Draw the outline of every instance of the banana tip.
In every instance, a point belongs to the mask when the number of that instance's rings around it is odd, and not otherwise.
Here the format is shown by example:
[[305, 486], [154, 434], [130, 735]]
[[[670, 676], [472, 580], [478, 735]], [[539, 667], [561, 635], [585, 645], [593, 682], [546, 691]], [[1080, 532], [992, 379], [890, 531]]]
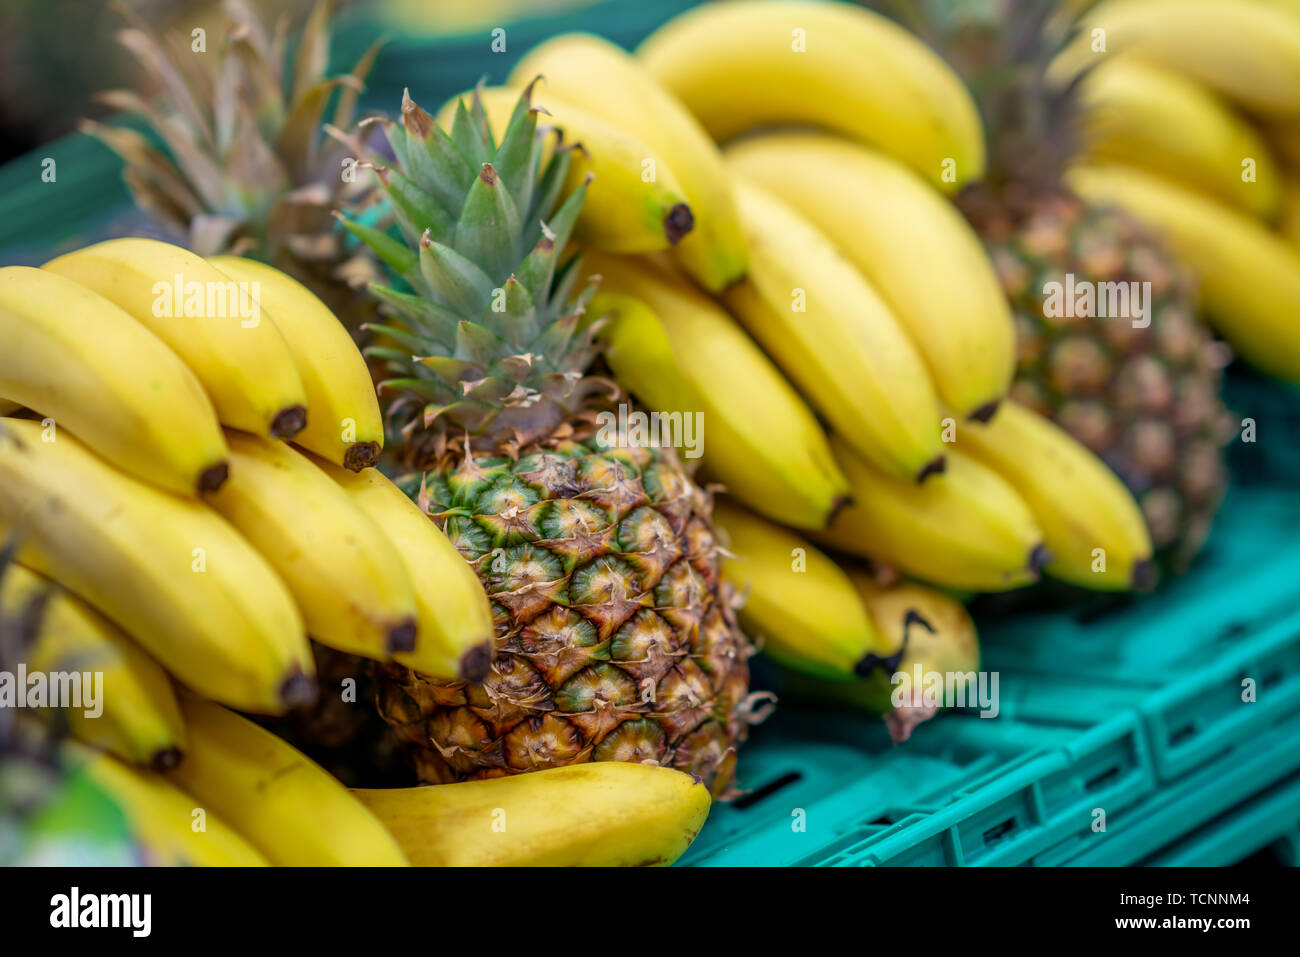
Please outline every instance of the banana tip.
[[379, 442], [360, 442], [349, 446], [345, 452], [343, 464], [346, 469], [355, 472], [359, 472], [374, 465], [378, 459], [381, 449]]
[[174, 746], [161, 749], [153, 754], [149, 762], [152, 770], [162, 772], [173, 770], [181, 763], [182, 753], [180, 749]]
[[849, 495], [843, 495], [836, 498], [832, 503], [826, 521], [827, 524], [833, 521], [840, 512], [853, 504], [853, 498]]
[[206, 469], [198, 477], [197, 488], [199, 493], [203, 494], [215, 492], [224, 484], [229, 475], [229, 466], [227, 462], [223, 461]]
[[1148, 591], [1155, 586], [1159, 578], [1157, 564], [1151, 559], [1143, 559], [1134, 564], [1132, 579], [1133, 588], [1138, 591]]
[[970, 420], [982, 423], [988, 423], [993, 417], [997, 411], [1000, 405], [1000, 400], [994, 400], [978, 407], [971, 412], [968, 417]]
[[459, 677], [463, 680], [478, 683], [486, 679], [489, 672], [493, 656], [493, 644], [490, 639], [468, 649], [462, 656], [459, 663]]
[[1030, 571], [1036, 574], [1041, 573], [1052, 561], [1054, 557], [1049, 549], [1041, 543], [1034, 546], [1030, 553], [1027, 566]]
[[674, 245], [692, 231], [694, 226], [694, 217], [689, 207], [684, 203], [677, 203], [671, 207], [664, 219], [664, 228], [669, 244]]
[[931, 475], [943, 474], [946, 470], [946, 459], [943, 454], [939, 454], [933, 459], [924, 465], [916, 477], [916, 483], [921, 484]]
[[312, 704], [317, 696], [318, 688], [314, 679], [300, 670], [296, 670], [282, 682], [279, 691], [280, 702], [287, 708], [291, 709]]
[[307, 422], [307, 409], [299, 404], [284, 409], [277, 413], [271, 423], [269, 433], [272, 438], [286, 441], [301, 432]]
[[416, 645], [417, 629], [416, 622], [412, 619], [407, 619], [389, 629], [386, 635], [386, 649], [389, 654], [402, 653], [413, 651]]

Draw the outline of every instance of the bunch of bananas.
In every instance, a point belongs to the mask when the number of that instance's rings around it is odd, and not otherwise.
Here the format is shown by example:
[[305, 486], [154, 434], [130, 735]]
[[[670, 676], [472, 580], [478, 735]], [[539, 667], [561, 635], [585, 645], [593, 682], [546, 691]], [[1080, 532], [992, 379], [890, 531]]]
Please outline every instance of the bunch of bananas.
[[196, 864], [623, 863], [673, 860], [703, 823], [710, 801], [706, 788], [675, 770], [603, 764], [462, 787], [351, 793], [285, 741], [232, 710], [275, 716], [315, 698], [314, 662], [307, 636], [330, 648], [448, 678], [482, 679], [491, 659], [492, 617], [487, 597], [471, 568], [428, 516], [374, 466], [384, 438], [378, 403], [365, 361], [336, 317], [306, 287], [267, 265], [226, 255], [207, 260], [160, 241], [124, 238], [81, 249], [36, 268], [0, 267], [0, 394], [10, 415], [0, 420], [0, 535], [15, 541], [15, 562], [0, 581], [0, 615], [16, 614], [39, 600], [43, 611], [21, 666], [30, 674], [86, 669], [103, 679], [98, 709], [66, 708], [73, 741], [62, 745], [63, 763], [117, 801], [151, 862]]
[[1120, 204], [1160, 232], [1200, 279], [1207, 316], [1238, 354], [1261, 370], [1289, 382], [1300, 382], [1300, 328], [1294, 320], [1300, 305], [1300, 46], [1300, 5], [1290, 0], [1104, 0], [1078, 14], [1074, 39], [1055, 59], [1049, 76], [1060, 85], [1079, 79], [1085, 111], [1085, 154], [1068, 181], [1083, 198]]

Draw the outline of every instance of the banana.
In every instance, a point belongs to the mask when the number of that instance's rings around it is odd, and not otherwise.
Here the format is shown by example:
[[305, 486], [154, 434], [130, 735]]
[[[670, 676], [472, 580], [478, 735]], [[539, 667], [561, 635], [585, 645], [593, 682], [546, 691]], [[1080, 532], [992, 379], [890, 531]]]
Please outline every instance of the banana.
[[869, 613], [898, 654], [898, 665], [891, 678], [892, 689], [883, 703], [878, 692], [862, 683], [827, 681], [792, 672], [782, 672], [777, 690], [785, 697], [823, 704], [833, 704], [883, 715], [896, 743], [907, 740], [916, 725], [934, 716], [938, 709], [924, 701], [925, 684], [918, 688], [915, 683], [918, 667], [922, 676], [932, 673], [972, 675], [980, 669], [980, 651], [975, 624], [963, 605], [944, 594], [915, 582], [904, 581], [891, 586], [881, 586], [861, 569], [847, 568], [847, 575], [858, 591]]
[[1279, 221], [1279, 232], [1296, 250], [1300, 252], [1300, 178], [1294, 178], [1285, 183], [1282, 204], [1282, 214]]
[[4, 417], [11, 416], [25, 407], [19, 403], [4, 399], [0, 399], [0, 417]]
[[749, 279], [732, 287], [722, 298], [729, 310], [777, 363], [827, 422], [869, 460], [891, 475], [918, 481], [943, 469], [940, 411], [933, 384], [919, 354], [877, 292], [822, 234], [792, 209], [763, 190], [738, 179], [737, 196], [751, 259]]
[[1153, 548], [1142, 512], [1123, 483], [1098, 457], [1051, 421], [1010, 400], [994, 421], [985, 425], [971, 425], [959, 431], [955, 445], [996, 471], [1019, 492], [1043, 530], [1045, 545], [1054, 558], [1043, 568], [1048, 575], [1085, 587], [1100, 590], [1124, 590], [1145, 585], [1154, 569], [1151, 563]]
[[273, 321], [263, 321], [251, 287], [240, 287], [200, 257], [184, 249], [152, 239], [122, 238], [99, 243], [48, 261], [42, 268], [77, 282], [113, 302], [164, 342], [190, 369], [207, 392], [223, 425], [283, 439], [289, 439], [303, 429], [307, 415], [305, 389], [287, 344]]
[[1196, 273], [1200, 283], [1202, 303], [1212, 324], [1231, 345], [1235, 353], [1267, 373], [1290, 382], [1300, 382], [1300, 324], [1295, 319], [1300, 310], [1300, 255], [1282, 239], [1248, 217], [1141, 171], [1116, 166], [1075, 168], [1067, 174], [1067, 184], [1089, 202], [1109, 202], [1124, 207], [1163, 236], [1175, 253]]
[[[743, 141], [726, 150], [729, 168], [770, 191], [801, 212], [881, 294], [923, 357], [940, 398], [958, 417], [989, 417], [1010, 385], [1015, 367], [1015, 334], [1009, 306], [980, 240], [956, 209], [917, 175], [892, 158], [865, 147], [820, 133], [772, 133]], [[943, 263], [943, 281], [935, 281], [934, 263]]]
[[1028, 507], [1013, 487], [990, 469], [950, 447], [946, 472], [921, 485], [888, 477], [861, 459], [839, 436], [832, 436], [832, 449], [848, 477], [853, 500], [815, 540], [855, 555], [884, 561], [919, 578], [946, 587], [976, 591], [1002, 591], [1032, 583], [1049, 557], [1043, 543], [1044, 537]]
[[280, 713], [314, 694], [313, 661], [293, 600], [268, 564], [221, 518], [203, 503], [176, 497], [114, 470], [72, 437], [25, 420], [0, 420], [0, 531], [21, 536], [16, 559], [69, 589], [119, 625], [179, 680], [210, 697], [251, 712]]
[[258, 285], [258, 303], [265, 308], [289, 347], [303, 385], [310, 414], [304, 428], [294, 438], [295, 443], [355, 472], [376, 463], [383, 444], [383, 423], [376, 392], [366, 362], [345, 328], [329, 308], [304, 285], [277, 269], [251, 259], [226, 255], [209, 258], [208, 262], [234, 281]]
[[871, 145], [905, 163], [947, 194], [982, 177], [985, 167], [985, 139], [975, 103], [961, 80], [942, 59], [902, 27], [872, 12], [845, 4], [751, 1], [700, 6], [668, 22], [644, 41], [636, 53], [654, 77], [677, 96], [719, 143], [754, 127], [793, 122], [825, 127]]
[[347, 494], [304, 455], [284, 443], [230, 430], [227, 436], [231, 451], [232, 476], [209, 501], [262, 555], [282, 578], [299, 606], [309, 634], [320, 643], [345, 652], [379, 660], [390, 660], [395, 652], [414, 650], [417, 636], [416, 605], [412, 586], [400, 554], [381, 529], [350, 500]]
[[406, 859], [393, 837], [335, 778], [279, 737], [219, 705], [187, 693], [182, 695], [181, 706], [190, 741], [185, 759], [167, 775], [170, 781], [237, 828], [248, 842], [276, 866], [406, 866]]
[[161, 340], [109, 301], [63, 276], [30, 267], [0, 267], [0, 338], [6, 345], [0, 353], [0, 394], [66, 427], [104, 458], [138, 478], [183, 495], [194, 495], [217, 488], [227, 475], [226, 448], [213, 406], [192, 373]]
[[418, 617], [418, 640], [415, 652], [395, 654], [395, 660], [414, 671], [438, 677], [482, 681], [491, 664], [494, 629], [490, 605], [484, 587], [474, 570], [429, 517], [380, 471], [371, 467], [355, 474], [314, 456], [313, 461], [341, 487], [353, 504], [374, 522], [397, 549], [413, 588]]
[[1253, 112], [1289, 116], [1300, 114], [1300, 20], [1285, 9], [1252, 0], [1108, 0], [1081, 15], [1077, 32], [1052, 63], [1048, 71], [1049, 83], [1065, 84], [1090, 67], [1116, 53], [1132, 54], [1151, 64], [1169, 69], [1199, 82]]
[[605, 40], [587, 33], [560, 35], [537, 46], [520, 61], [510, 76], [515, 86], [528, 82], [540, 73], [544, 78], [546, 95], [555, 94], [648, 145], [669, 163], [685, 194], [694, 218], [694, 229], [672, 251], [679, 264], [706, 289], [717, 294], [745, 275], [747, 263], [745, 246], [730, 183], [716, 145], [694, 117], [634, 57]]
[[[1229, 204], [1260, 219], [1271, 221], [1277, 216], [1280, 197], [1280, 170], [1269, 146], [1253, 127], [1202, 86], [1177, 74], [1123, 55], [1106, 60], [1086, 75], [1080, 87], [1086, 157], [1096, 163], [1114, 162], [1142, 168], [1167, 180]], [[1243, 162], [1253, 160], [1253, 179], [1244, 180]]]
[[[106, 754], [96, 754], [82, 748], [67, 747], [70, 766], [76, 768], [111, 797], [123, 811], [135, 838], [145, 849], [151, 864], [196, 866], [267, 866], [267, 859], [224, 820], [197, 807], [193, 798], [177, 788], [161, 775], [127, 767]], [[196, 831], [195, 823], [202, 820], [202, 828]], [[201, 818], [195, 815], [196, 810], [203, 810]]]
[[1279, 157], [1291, 168], [1292, 172], [1300, 170], [1300, 118], [1287, 123], [1276, 124], [1268, 128], [1267, 133], [1270, 143]]
[[603, 291], [594, 298], [588, 310], [593, 316], [610, 315], [614, 320], [604, 332], [608, 347], [605, 355], [619, 382], [653, 411], [699, 416], [705, 469], [743, 503], [763, 515], [799, 529], [822, 528], [847, 495], [847, 482], [835, 463], [821, 425], [764, 354], [719, 306], [681, 279], [654, 264], [587, 255], [586, 268], [601, 274]]
[[16, 612], [33, 601], [43, 601], [38, 629], [24, 658], [28, 673], [66, 671], [91, 672], [102, 676], [98, 716], [88, 716], [86, 707], [71, 707], [64, 711], [73, 735], [87, 743], [107, 749], [129, 763], [163, 769], [180, 761], [185, 735], [172, 685], [160, 666], [108, 620], [47, 579], [19, 565], [11, 563], [0, 580], [0, 611]]
[[723, 573], [745, 600], [738, 613], [747, 634], [759, 641], [762, 652], [785, 667], [837, 681], [856, 680], [874, 685], [887, 698], [889, 678], [898, 662], [889, 658], [898, 650], [898, 643], [889, 641], [873, 622], [847, 575], [825, 554], [795, 534], [720, 499], [715, 502], [713, 521], [725, 534]]
[[[575, 146], [561, 196], [566, 196], [592, 176], [592, 180], [574, 228], [574, 240], [584, 246], [619, 253], [642, 253], [665, 249], [683, 239], [694, 227], [693, 213], [671, 167], [657, 152], [626, 133], [545, 90], [540, 95], [525, 87], [535, 108], [541, 111], [538, 128], [551, 127], [561, 132], [563, 141]], [[476, 90], [496, 137], [503, 137], [522, 92], [518, 88], [490, 87]], [[438, 112], [438, 126], [450, 130], [463, 95], [446, 103]], [[656, 172], [648, 182], [643, 174], [647, 166]]]
[[601, 867], [672, 864], [687, 849], [706, 820], [711, 801], [706, 787], [687, 773], [653, 765], [610, 761], [583, 763], [522, 774], [443, 785], [385, 789], [353, 789], [353, 793], [381, 820], [416, 866], [582, 866]]

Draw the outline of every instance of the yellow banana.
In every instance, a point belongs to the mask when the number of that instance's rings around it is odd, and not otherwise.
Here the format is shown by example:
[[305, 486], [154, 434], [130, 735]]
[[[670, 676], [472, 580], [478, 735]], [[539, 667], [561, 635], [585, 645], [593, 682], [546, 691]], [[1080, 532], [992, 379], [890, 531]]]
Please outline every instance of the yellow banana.
[[[739, 142], [726, 151], [730, 169], [773, 192], [812, 222], [877, 289], [925, 361], [940, 399], [960, 417], [989, 417], [1011, 382], [1015, 364], [1015, 334], [1009, 306], [981, 242], [956, 209], [917, 175], [892, 158], [859, 145], [817, 132], [772, 133]], [[933, 263], [943, 262], [943, 280], [935, 281]]]
[[826, 127], [876, 147], [905, 163], [948, 194], [982, 177], [985, 167], [984, 137], [975, 103], [959, 77], [938, 56], [905, 29], [872, 12], [846, 4], [747, 0], [740, 2], [702, 5], [668, 22], [644, 41], [636, 53], [654, 77], [681, 100], [720, 143], [751, 128], [792, 122]]
[[1060, 85], [1112, 55], [1122, 52], [1189, 77], [1256, 113], [1294, 116], [1300, 113], [1300, 19], [1284, 9], [1254, 0], [1107, 0], [1080, 16], [1077, 33], [1049, 67], [1049, 80]]
[[1054, 558], [1044, 567], [1047, 574], [1084, 587], [1101, 590], [1122, 590], [1143, 586], [1151, 574], [1152, 545], [1142, 511], [1122, 482], [1099, 458], [1051, 421], [1010, 400], [992, 423], [959, 429], [955, 446], [995, 470], [1021, 494], [1044, 533], [1044, 543]]
[[251, 712], [280, 713], [314, 694], [313, 661], [294, 602], [269, 565], [224, 520], [204, 504], [168, 494], [116, 471], [71, 437], [28, 420], [0, 420], [0, 532], [20, 535], [18, 560], [69, 589], [123, 628], [179, 680], [210, 697]]
[[268, 862], [250, 843], [220, 817], [196, 806], [195, 800], [160, 775], [127, 767], [108, 755], [70, 748], [70, 761], [81, 769], [90, 780], [111, 796], [123, 811], [136, 839], [144, 845], [152, 864], [204, 866], [266, 866]]
[[508, 776], [443, 785], [387, 789], [356, 789], [352, 792], [381, 820], [416, 866], [601, 866], [670, 865], [687, 849], [706, 820], [711, 801], [707, 788], [689, 774], [659, 766], [610, 761], [585, 763]]
[[69, 707], [64, 712], [74, 735], [87, 743], [107, 749], [129, 763], [162, 769], [174, 765], [181, 757], [185, 735], [171, 682], [158, 664], [109, 621], [52, 582], [22, 566], [11, 563], [0, 581], [0, 610], [15, 612], [34, 600], [45, 600], [35, 639], [24, 659], [28, 672], [77, 671], [103, 675], [97, 714], [89, 715], [86, 707]]
[[217, 256], [207, 260], [227, 277], [259, 288], [258, 300], [281, 333], [292, 354], [303, 385], [310, 414], [304, 428], [294, 438], [295, 443], [353, 471], [375, 464], [383, 445], [383, 423], [376, 392], [366, 362], [342, 323], [318, 297], [296, 280], [277, 269], [254, 260], [233, 256]]
[[293, 866], [406, 866], [406, 859], [393, 837], [335, 778], [280, 738], [234, 712], [190, 694], [182, 694], [181, 704], [190, 742], [184, 761], [167, 775], [172, 782], [232, 825], [273, 864]]
[[943, 469], [940, 411], [933, 384], [920, 355], [876, 291], [821, 233], [790, 207], [742, 179], [737, 182], [737, 195], [751, 260], [749, 279], [725, 293], [723, 302], [835, 430], [878, 467], [892, 475], [918, 481]]
[[19, 403], [4, 399], [0, 399], [0, 417], [9, 416], [18, 411], [25, 407]]
[[78, 282], [114, 303], [156, 335], [190, 368], [210, 397], [223, 425], [283, 439], [291, 438], [303, 429], [307, 414], [304, 387], [287, 344], [274, 323], [261, 316], [252, 287], [241, 287], [196, 255], [184, 249], [152, 239], [126, 238], [105, 241], [51, 260], [41, 268]]
[[1043, 535], [1027, 505], [1010, 485], [993, 471], [950, 447], [946, 472], [921, 485], [888, 477], [858, 457], [839, 436], [832, 436], [832, 447], [849, 480], [853, 502], [837, 515], [826, 532], [815, 536], [818, 541], [852, 554], [884, 561], [921, 579], [947, 587], [977, 591], [1002, 591], [1035, 582], [1048, 557]]
[[161, 340], [109, 301], [67, 278], [32, 267], [0, 267], [0, 394], [62, 425], [111, 463], [137, 477], [186, 496], [216, 489], [227, 476], [225, 443], [212, 404], [191, 372]]
[[899, 648], [874, 625], [848, 577], [828, 556], [792, 532], [722, 500], [716, 500], [713, 521], [726, 534], [723, 574], [745, 601], [738, 613], [746, 632], [759, 643], [762, 652], [786, 667], [832, 679], [884, 678], [884, 688], [897, 663], [886, 660]]
[[355, 474], [313, 456], [315, 463], [339, 484], [353, 504], [370, 518], [395, 546], [413, 587], [418, 616], [418, 638], [415, 652], [394, 654], [395, 660], [413, 670], [431, 676], [481, 681], [487, 674], [491, 662], [494, 628], [490, 605], [481, 580], [451, 542], [422, 510], [377, 469], [369, 468]]
[[1269, 146], [1253, 127], [1197, 82], [1129, 57], [1120, 56], [1107, 59], [1087, 74], [1080, 88], [1086, 156], [1093, 162], [1128, 164], [1221, 201], [1270, 222], [1277, 214], [1280, 195], [1280, 170]]
[[357, 507], [343, 490], [301, 453], [286, 444], [231, 430], [227, 437], [231, 450], [232, 476], [210, 502], [257, 549], [281, 577], [296, 600], [309, 634], [323, 645], [373, 659], [389, 660], [395, 652], [414, 650], [417, 637], [416, 608], [413, 589], [400, 555], [378, 526]]
[[588, 309], [593, 316], [610, 315], [614, 320], [605, 333], [608, 346], [606, 357], [619, 382], [649, 408], [659, 412], [697, 415], [705, 431], [701, 437], [704, 468], [739, 500], [765, 516], [797, 528], [822, 528], [847, 495], [847, 483], [833, 459], [824, 431], [798, 395], [739, 326], [714, 303], [683, 280], [652, 264], [588, 255], [586, 267], [603, 275], [602, 289]]
[[[539, 129], [549, 126], [563, 133], [563, 141], [576, 146], [562, 195], [566, 196], [592, 176], [574, 231], [574, 241], [588, 247], [621, 253], [641, 253], [665, 249], [678, 242], [694, 228], [693, 212], [670, 165], [661, 155], [642, 142], [544, 89], [530, 94], [532, 104], [546, 115], [539, 116]], [[495, 137], [503, 136], [522, 91], [518, 88], [488, 87], [478, 91]], [[450, 130], [460, 96], [446, 103], [438, 113], [438, 125]], [[643, 172], [650, 167], [656, 174], [648, 181]]]
[[544, 78], [546, 96], [552, 92], [643, 142], [670, 163], [694, 216], [694, 229], [672, 251], [684, 270], [708, 290], [717, 294], [745, 275], [747, 265], [745, 247], [729, 180], [716, 145], [694, 117], [634, 57], [605, 40], [587, 33], [560, 35], [537, 46], [521, 60], [510, 76], [515, 86], [527, 83], [540, 73]]
[[1300, 254], [1286, 242], [1250, 218], [1144, 172], [1117, 166], [1076, 168], [1067, 175], [1068, 185], [1091, 202], [1109, 202], [1124, 207], [1164, 237], [1173, 251], [1198, 275], [1203, 305], [1212, 324], [1231, 345], [1235, 353], [1267, 373], [1287, 381], [1300, 382], [1300, 277]]

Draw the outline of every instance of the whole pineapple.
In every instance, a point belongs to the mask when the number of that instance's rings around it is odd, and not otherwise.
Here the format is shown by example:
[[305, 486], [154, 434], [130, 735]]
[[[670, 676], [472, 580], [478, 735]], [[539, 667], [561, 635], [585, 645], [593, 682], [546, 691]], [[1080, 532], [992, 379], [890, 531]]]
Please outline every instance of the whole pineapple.
[[331, 213], [341, 205], [363, 199], [356, 177], [346, 182], [342, 163], [351, 148], [322, 133], [322, 117], [333, 94], [340, 91], [331, 122], [341, 133], [352, 127], [358, 94], [380, 47], [372, 46], [348, 75], [328, 78], [330, 2], [321, 0], [314, 6], [298, 36], [296, 57], [285, 56], [290, 24], [282, 15], [271, 34], [244, 0], [223, 0], [224, 27], [212, 53], [196, 50], [191, 36], [159, 35], [122, 0], [114, 4], [129, 26], [118, 34], [121, 43], [144, 68], [147, 84], [143, 91], [109, 90], [96, 95], [99, 102], [142, 118], [167, 147], [168, 156], [132, 129], [83, 121], [82, 129], [100, 139], [125, 160], [124, 178], [137, 206], [177, 239], [202, 256], [230, 253], [257, 258], [290, 273], [311, 287], [340, 317], [364, 316], [366, 299], [348, 285], [370, 277], [365, 257], [349, 256]]
[[444, 682], [389, 664], [378, 672], [378, 707], [404, 743], [423, 781], [444, 782], [522, 772], [592, 760], [649, 761], [694, 773], [719, 793], [732, 779], [736, 747], [753, 718], [746, 661], [752, 650], [736, 624], [729, 594], [720, 579], [709, 497], [687, 477], [672, 449], [635, 447], [607, 428], [601, 414], [621, 397], [611, 383], [587, 374], [601, 323], [583, 309], [595, 286], [574, 294], [581, 271], [575, 257], [565, 258], [567, 241], [587, 189], [584, 184], [558, 203], [571, 155], [567, 146], [547, 147], [526, 91], [498, 143], [475, 95], [445, 132], [407, 96], [400, 123], [386, 127], [397, 165], [376, 171], [406, 243], [355, 222], [347, 223], [413, 292], [373, 288], [395, 319], [371, 331], [392, 343], [369, 350], [391, 366], [389, 418], [406, 473], [400, 480], [476, 568], [493, 601], [497, 632], [495, 658], [483, 682]]
[[[1067, 34], [1055, 0], [930, 0], [913, 9], [909, 22], [927, 34], [968, 78], [980, 105], [990, 142], [989, 176], [957, 197], [960, 206], [985, 243], [1013, 309], [1017, 328], [1018, 364], [1012, 396], [1054, 420], [1105, 460], [1123, 480], [1141, 504], [1162, 566], [1181, 571], [1203, 546], [1227, 483], [1222, 448], [1232, 428], [1218, 394], [1227, 353], [1196, 315], [1196, 291], [1190, 278], [1149, 231], [1120, 209], [1089, 205], [1065, 188], [1061, 176], [1077, 148], [1075, 89], [1050, 90], [1045, 69]], [[1065, 283], [1071, 275], [1077, 288], [1107, 283], [1150, 282], [1149, 326], [1134, 325], [1133, 317], [1099, 318], [1050, 315], [1048, 283]]]

